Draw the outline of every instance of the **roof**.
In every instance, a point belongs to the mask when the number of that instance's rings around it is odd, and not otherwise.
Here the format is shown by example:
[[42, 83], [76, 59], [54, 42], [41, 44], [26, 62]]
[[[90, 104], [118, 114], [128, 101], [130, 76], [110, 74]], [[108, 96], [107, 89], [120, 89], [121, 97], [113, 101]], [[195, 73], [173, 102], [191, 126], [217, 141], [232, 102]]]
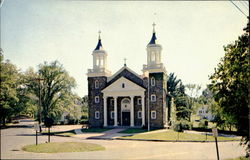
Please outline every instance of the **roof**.
[[136, 73], [126, 66], [123, 67], [112, 76], [108, 78], [107, 86], [105, 88], [107, 87], [120, 78], [120, 77], [124, 77], [129, 80], [144, 88], [146, 88], [143, 83], [143, 79]]
[[157, 44], [157, 42], [156, 33], [154, 31], [151, 39], [149, 43], [150, 44]]
[[95, 49], [93, 50], [102, 50], [103, 49], [101, 41], [101, 39], [99, 37], [98, 43]]

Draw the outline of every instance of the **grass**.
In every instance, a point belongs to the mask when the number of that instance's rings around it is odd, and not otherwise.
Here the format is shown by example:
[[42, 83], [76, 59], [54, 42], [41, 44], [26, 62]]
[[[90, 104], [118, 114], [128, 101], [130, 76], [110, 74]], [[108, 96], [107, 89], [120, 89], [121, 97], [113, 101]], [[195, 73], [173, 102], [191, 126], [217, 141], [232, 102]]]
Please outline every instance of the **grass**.
[[[185, 133], [179, 132], [179, 139], [178, 136], [178, 132], [172, 131], [171, 130], [169, 131], [157, 133], [139, 134], [134, 135], [125, 137], [123, 137], [121, 138], [128, 139], [142, 139], [159, 140], [170, 140], [174, 141], [178, 140], [189, 141], [205, 141], [206, 139], [206, 135], [202, 135], [196, 134]], [[231, 137], [218, 137], [217, 139], [218, 141], [235, 140], [239, 140], [239, 138]], [[207, 136], [207, 141], [213, 141], [215, 140], [213, 136]]]
[[78, 142], [55, 142], [51, 143], [44, 143], [36, 145], [31, 145], [25, 146], [21, 149], [28, 152], [45, 153], [50, 153], [67, 152], [79, 152], [96, 151], [105, 150], [105, 148], [103, 146], [95, 144]]
[[[53, 132], [53, 131], [49, 133], [52, 135], [66, 136], [71, 136], [76, 135], [75, 131], [73, 130], [70, 130], [66, 131], [61, 131]], [[48, 132], [49, 131], [43, 131], [42, 134], [46, 134], [47, 136]]]
[[96, 132], [94, 133], [98, 132], [96, 133], [101, 132], [102, 132], [110, 130], [111, 129], [105, 128], [91, 128], [87, 129], [81, 129], [82, 132]]
[[128, 133], [126, 134], [135, 133], [140, 133], [147, 132], [147, 129], [135, 128], [129, 128], [125, 130], [124, 130], [118, 133]]

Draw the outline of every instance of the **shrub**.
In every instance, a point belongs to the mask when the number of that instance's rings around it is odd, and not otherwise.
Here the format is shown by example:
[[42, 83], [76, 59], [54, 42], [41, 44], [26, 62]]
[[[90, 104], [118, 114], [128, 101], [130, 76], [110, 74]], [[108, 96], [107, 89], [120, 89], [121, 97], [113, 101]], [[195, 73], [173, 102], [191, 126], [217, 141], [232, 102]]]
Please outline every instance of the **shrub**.
[[181, 121], [176, 121], [172, 127], [173, 130], [178, 132], [182, 132], [184, 130], [188, 130], [192, 129], [192, 123], [186, 120], [179, 120]]
[[207, 128], [206, 122], [207, 124], [208, 122], [208, 120], [207, 119], [203, 119], [199, 122], [198, 127], [201, 128]]

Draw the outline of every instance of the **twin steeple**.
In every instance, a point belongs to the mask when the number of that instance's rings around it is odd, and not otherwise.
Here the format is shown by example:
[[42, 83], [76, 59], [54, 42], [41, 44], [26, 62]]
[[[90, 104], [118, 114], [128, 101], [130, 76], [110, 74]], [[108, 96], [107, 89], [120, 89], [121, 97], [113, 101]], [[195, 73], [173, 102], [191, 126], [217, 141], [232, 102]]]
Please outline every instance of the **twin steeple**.
[[157, 24], [153, 23], [152, 26], [153, 24], [153, 32], [152, 37], [148, 45], [151, 44], [156, 44], [157, 43], [156, 39], [157, 41], [155, 30], [155, 25]]
[[101, 31], [97, 32], [99, 33], [98, 39], [98, 43], [95, 49], [93, 50], [103, 50], [102, 44], [101, 41], [101, 35], [100, 37]]
[[[150, 41], [147, 46], [147, 65], [143, 65], [143, 72], [147, 71], [150, 72], [164, 72], [165, 70], [165, 68], [161, 62], [161, 53], [162, 47], [157, 42], [156, 34], [155, 29], [155, 23], [153, 23], [153, 33]], [[92, 54], [93, 56], [93, 69], [89, 69], [88, 71], [88, 75], [89, 77], [102, 76], [107, 76], [111, 74], [111, 72], [107, 70], [107, 54], [102, 45], [101, 38], [100, 33], [101, 35], [101, 31], [99, 31], [98, 41], [97, 45]], [[126, 62], [124, 64], [126, 67]]]

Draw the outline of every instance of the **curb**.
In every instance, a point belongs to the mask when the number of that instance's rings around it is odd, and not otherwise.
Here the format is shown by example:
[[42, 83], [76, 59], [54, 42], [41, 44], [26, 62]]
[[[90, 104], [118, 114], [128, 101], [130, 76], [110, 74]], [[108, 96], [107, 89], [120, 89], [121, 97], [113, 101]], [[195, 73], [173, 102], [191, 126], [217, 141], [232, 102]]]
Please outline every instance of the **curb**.
[[[120, 138], [114, 138], [117, 140], [125, 140], [140, 141], [144, 141], [159, 142], [192, 142], [203, 143], [207, 143], [216, 142], [214, 141], [199, 141], [185, 140], [163, 140], [149, 139], [134, 139]], [[228, 142], [237, 141], [241, 141], [239, 140], [223, 140], [221, 141], [217, 141], [220, 142]]]

